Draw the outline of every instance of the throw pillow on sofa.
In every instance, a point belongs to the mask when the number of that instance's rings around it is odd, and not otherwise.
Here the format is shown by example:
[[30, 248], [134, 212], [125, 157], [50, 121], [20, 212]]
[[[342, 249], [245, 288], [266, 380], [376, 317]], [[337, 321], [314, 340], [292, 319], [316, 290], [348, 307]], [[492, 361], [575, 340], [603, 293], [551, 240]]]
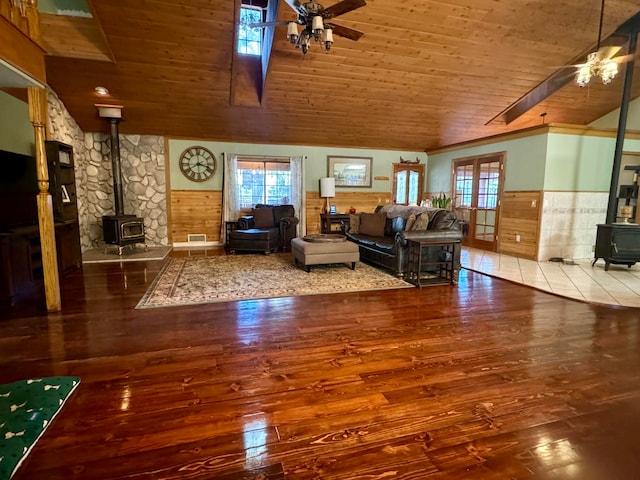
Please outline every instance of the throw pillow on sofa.
[[454, 224], [456, 220], [456, 216], [453, 212], [446, 210], [438, 210], [435, 214], [430, 223], [430, 228], [434, 230], [444, 230], [451, 229]]
[[349, 232], [352, 234], [358, 234], [360, 230], [360, 215], [358, 214], [350, 214], [349, 225]]
[[427, 212], [423, 212], [417, 216], [415, 222], [414, 222], [412, 227], [412, 231], [422, 231], [427, 230], [427, 228], [429, 224], [429, 216]]
[[414, 214], [410, 214], [407, 218], [406, 224], [405, 227], [405, 231], [409, 231], [413, 229], [412, 228], [416, 220], [416, 215]]
[[363, 235], [376, 236], [384, 236], [386, 216], [385, 214], [369, 213], [361, 213], [360, 216], [360, 226], [359, 233]]
[[254, 209], [253, 213], [253, 217], [254, 227], [258, 229], [271, 228], [275, 226], [273, 212], [272, 208], [266, 207], [268, 208], [258, 208]]

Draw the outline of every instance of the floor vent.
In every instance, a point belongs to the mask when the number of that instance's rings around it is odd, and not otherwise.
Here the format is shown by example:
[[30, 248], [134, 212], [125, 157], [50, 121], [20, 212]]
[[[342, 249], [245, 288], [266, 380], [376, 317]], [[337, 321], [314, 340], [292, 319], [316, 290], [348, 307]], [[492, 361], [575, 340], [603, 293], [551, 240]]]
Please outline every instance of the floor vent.
[[206, 242], [207, 240], [207, 235], [205, 234], [188, 234], [188, 238], [187, 239], [188, 243], [199, 242]]

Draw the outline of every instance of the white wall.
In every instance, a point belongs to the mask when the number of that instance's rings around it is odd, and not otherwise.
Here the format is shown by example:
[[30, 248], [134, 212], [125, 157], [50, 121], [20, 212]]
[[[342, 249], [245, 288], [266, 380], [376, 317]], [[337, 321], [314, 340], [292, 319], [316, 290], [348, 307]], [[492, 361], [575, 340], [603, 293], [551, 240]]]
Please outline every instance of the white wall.
[[[630, 101], [628, 112], [626, 130], [633, 130], [640, 131], [640, 98]], [[617, 129], [620, 109], [619, 108], [591, 123], [590, 126], [597, 128], [612, 128]]]
[[29, 119], [28, 104], [0, 90], [0, 149], [27, 155], [35, 155], [34, 144], [34, 134], [33, 127]]
[[447, 192], [451, 190], [451, 180], [452, 163], [454, 159], [506, 151], [505, 191], [514, 191], [542, 190], [544, 185], [547, 142], [547, 135], [541, 134], [512, 140], [498, 141], [494, 143], [431, 155], [428, 158], [427, 191], [432, 192]]

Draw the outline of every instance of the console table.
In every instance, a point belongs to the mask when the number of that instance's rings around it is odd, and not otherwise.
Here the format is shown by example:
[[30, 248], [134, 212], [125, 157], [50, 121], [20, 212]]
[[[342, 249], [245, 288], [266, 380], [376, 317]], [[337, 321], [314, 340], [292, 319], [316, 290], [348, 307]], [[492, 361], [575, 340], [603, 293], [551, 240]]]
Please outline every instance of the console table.
[[610, 264], [626, 264], [629, 268], [637, 262], [640, 262], [640, 224], [635, 224], [616, 223], [612, 224], [597, 224], [597, 234], [594, 258], [592, 266], [601, 258], [605, 260], [605, 271], [608, 271]]
[[[431, 240], [423, 239], [419, 240], [415, 239], [408, 239], [408, 262], [407, 281], [412, 282], [418, 287], [425, 285], [444, 284], [449, 284], [454, 285], [457, 281], [455, 269], [455, 259], [459, 252], [461, 242], [457, 239], [435, 239]], [[424, 256], [426, 247], [442, 247], [443, 258], [436, 261], [425, 261]], [[423, 269], [432, 274], [427, 277], [423, 273]], [[428, 270], [429, 266], [433, 268], [433, 273]]]
[[320, 214], [321, 220], [321, 233], [324, 234], [338, 233], [341, 231], [340, 226], [341, 222], [345, 224], [347, 228], [350, 226], [350, 214]]

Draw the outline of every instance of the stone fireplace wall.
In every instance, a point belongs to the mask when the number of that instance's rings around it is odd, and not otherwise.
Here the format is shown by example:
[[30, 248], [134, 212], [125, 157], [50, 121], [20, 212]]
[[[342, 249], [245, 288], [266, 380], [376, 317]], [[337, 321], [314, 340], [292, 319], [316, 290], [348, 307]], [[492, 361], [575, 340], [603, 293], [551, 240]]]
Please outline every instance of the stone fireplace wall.
[[[115, 214], [113, 183], [110, 154], [110, 136], [105, 133], [86, 133], [82, 131], [55, 93], [48, 90], [49, 112], [48, 130], [50, 138], [72, 146], [74, 151], [75, 175], [82, 251], [103, 246], [102, 216]], [[124, 213], [136, 215], [144, 219], [147, 245], [168, 245], [167, 207], [166, 202], [165, 149], [164, 137], [139, 135], [126, 135], [120, 134], [121, 163], [124, 199]], [[105, 120], [105, 131], [109, 128]]]
[[[143, 135], [127, 135], [119, 134], [124, 202], [124, 213], [136, 215], [144, 219], [147, 245], [168, 245], [168, 227], [167, 223], [164, 137]], [[89, 154], [86, 172], [89, 227], [89, 237], [91, 244], [95, 246], [102, 245], [103, 238], [102, 227], [102, 216], [115, 214], [113, 183], [110, 154], [110, 138], [108, 134], [98, 133], [86, 133], [84, 142]]]

